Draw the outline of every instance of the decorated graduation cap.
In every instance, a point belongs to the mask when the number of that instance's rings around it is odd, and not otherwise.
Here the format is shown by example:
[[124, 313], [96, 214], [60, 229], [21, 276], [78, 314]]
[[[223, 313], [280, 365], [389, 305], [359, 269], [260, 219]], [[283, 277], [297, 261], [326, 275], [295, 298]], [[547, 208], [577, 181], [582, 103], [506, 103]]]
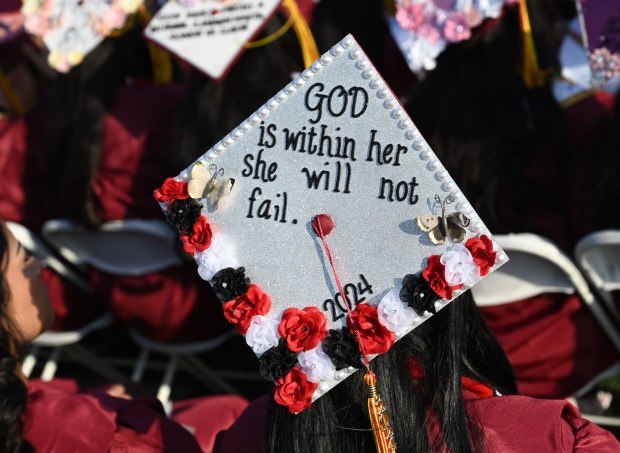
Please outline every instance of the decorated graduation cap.
[[312, 402], [359, 369], [366, 369], [365, 381], [369, 391], [369, 406], [379, 451], [393, 451], [393, 444], [369, 363], [377, 354], [386, 353], [393, 344], [507, 260], [484, 225], [355, 40], [348, 35], [176, 178], [169, 178], [154, 192], [168, 220], [178, 233], [186, 251], [194, 257], [201, 277], [210, 282], [220, 301], [225, 316], [258, 356], [262, 375], [276, 382], [275, 400], [295, 413], [309, 408]]
[[576, 1], [583, 45], [586, 51], [591, 73], [591, 83], [595, 86], [601, 86], [620, 74], [620, 3], [613, 0], [574, 0]]
[[[168, 0], [145, 29], [145, 35], [148, 39], [176, 55], [213, 79], [220, 80], [224, 78], [235, 62], [246, 49], [268, 44], [288, 31], [292, 25], [300, 42], [304, 59], [308, 65], [318, 57], [315, 43], [308, 26], [295, 0]], [[281, 5], [285, 8], [289, 18], [282, 27], [271, 35], [255, 42], [248, 42], [263, 29]]]
[[144, 0], [23, 0], [22, 11], [25, 17], [24, 27], [28, 33], [42, 40], [49, 51], [48, 62], [55, 69], [60, 72], [67, 72], [73, 67], [81, 63], [85, 56], [90, 52], [106, 37], [125, 26], [129, 16], [137, 12]]
[[472, 30], [479, 26], [486, 19], [500, 17], [504, 5], [516, 4], [520, 0], [396, 0], [396, 12], [390, 23], [390, 31], [413, 72], [419, 74], [435, 68], [437, 58], [449, 44], [468, 40], [472, 35]]

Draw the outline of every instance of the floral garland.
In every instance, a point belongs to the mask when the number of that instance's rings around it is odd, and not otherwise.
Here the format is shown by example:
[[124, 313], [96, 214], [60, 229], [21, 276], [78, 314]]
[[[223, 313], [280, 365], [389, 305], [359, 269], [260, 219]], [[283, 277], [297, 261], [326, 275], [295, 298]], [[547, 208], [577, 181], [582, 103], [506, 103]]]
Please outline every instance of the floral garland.
[[321, 383], [340, 379], [363, 366], [360, 348], [351, 329], [355, 326], [367, 355], [386, 353], [396, 341], [442, 307], [440, 299], [451, 300], [457, 291], [470, 287], [486, 275], [495, 264], [497, 255], [496, 247], [487, 235], [471, 238], [463, 244], [454, 244], [444, 254], [428, 256], [426, 268], [419, 273], [406, 275], [400, 288], [394, 288], [386, 293], [376, 307], [366, 303], [358, 304], [347, 319], [347, 329], [328, 329], [326, 316], [316, 307], [288, 308], [279, 316], [271, 311], [272, 305], [270, 297], [246, 277], [244, 268], [228, 264], [236, 261], [219, 234], [214, 234], [206, 218], [200, 214], [201, 205], [187, 195], [187, 183], [169, 178], [155, 193], [155, 197], [166, 211], [166, 217], [183, 242], [185, 251], [193, 255], [199, 267], [199, 275], [210, 283], [222, 307], [225, 318], [244, 336], [247, 343], [258, 357], [260, 374], [267, 379], [275, 382], [274, 400], [295, 414], [309, 408], [321, 392], [316, 392]]
[[124, 26], [128, 19], [128, 15], [134, 14], [142, 4], [144, 0], [91, 0], [84, 2], [74, 1], [66, 5], [50, 0], [23, 0], [21, 11], [25, 18], [24, 27], [28, 33], [43, 40], [57, 33], [62, 34], [62, 42], [68, 44], [66, 48], [52, 49], [48, 57], [48, 63], [56, 70], [63, 73], [69, 72], [71, 68], [81, 63], [89, 49], [83, 47], [93, 39], [85, 39], [81, 36], [70, 38], [70, 33], [76, 33], [76, 29], [82, 27], [103, 39]]

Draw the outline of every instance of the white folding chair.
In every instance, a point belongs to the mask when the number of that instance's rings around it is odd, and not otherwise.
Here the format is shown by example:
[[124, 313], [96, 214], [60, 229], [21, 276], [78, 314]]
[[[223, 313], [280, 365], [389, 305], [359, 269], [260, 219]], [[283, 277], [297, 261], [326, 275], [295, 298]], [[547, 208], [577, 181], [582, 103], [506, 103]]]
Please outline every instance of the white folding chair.
[[[85, 348], [79, 344], [86, 336], [95, 331], [109, 326], [113, 322], [113, 317], [109, 312], [95, 319], [78, 329], [69, 331], [46, 331], [33, 341], [32, 350], [24, 360], [22, 367], [23, 373], [26, 377], [30, 376], [37, 363], [37, 354], [41, 348], [51, 348], [51, 353], [44, 365], [40, 378], [45, 381], [53, 380], [58, 367], [58, 362], [63, 352], [67, 352], [71, 355], [83, 359], [83, 364], [100, 375], [119, 381], [122, 377], [107, 366]], [[12, 222], [6, 222], [7, 227], [24, 248], [30, 252], [44, 265], [57, 272], [60, 276], [73, 283], [87, 294], [92, 295], [91, 289], [87, 281], [77, 272], [56, 257], [46, 244], [34, 233], [23, 225]]]
[[[178, 238], [165, 222], [157, 220], [144, 220], [132, 219], [105, 222], [97, 231], [89, 230], [68, 220], [50, 220], [43, 227], [43, 233], [46, 239], [55, 246], [66, 259], [77, 265], [86, 264], [113, 275], [126, 276], [138, 276], [162, 270], [181, 263], [181, 259], [175, 251], [174, 245]], [[168, 356], [168, 361], [157, 395], [158, 399], [167, 407], [170, 396], [172, 383], [180, 361], [190, 373], [202, 379], [204, 383], [215, 390], [230, 393], [238, 393], [235, 389], [204, 364], [195, 358], [193, 354], [210, 351], [218, 347], [235, 333], [232, 329], [216, 337], [203, 341], [181, 344], [169, 344], [149, 339], [132, 327], [129, 334], [141, 348], [141, 353], [135, 365], [132, 378], [135, 383], [141, 381], [151, 350]]]
[[[540, 236], [528, 233], [519, 233], [506, 235], [495, 235], [494, 238], [510, 258], [508, 262], [474, 286], [472, 291], [477, 304], [482, 307], [511, 303], [541, 294], [551, 293], [578, 294], [591, 312], [620, 354], [620, 335], [612, 321], [597, 298], [592, 294], [586, 281], [572, 260], [551, 241]], [[618, 364], [601, 374], [579, 391], [577, 395], [583, 394], [604, 376], [617, 372]]]
[[613, 292], [620, 291], [620, 230], [607, 230], [592, 233], [584, 237], [577, 243], [574, 253], [577, 264], [615, 318], [620, 323], [620, 316], [614, 303]]

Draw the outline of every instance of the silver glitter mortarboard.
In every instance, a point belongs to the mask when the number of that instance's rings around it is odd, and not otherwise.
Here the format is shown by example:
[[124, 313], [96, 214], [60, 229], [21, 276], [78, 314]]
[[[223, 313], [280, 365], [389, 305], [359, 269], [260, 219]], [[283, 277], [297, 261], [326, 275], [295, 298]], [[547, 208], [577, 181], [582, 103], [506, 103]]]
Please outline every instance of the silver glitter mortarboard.
[[[370, 330], [360, 338], [370, 358], [383, 351], [507, 260], [469, 203], [355, 40], [349, 35], [320, 58], [193, 164], [156, 191], [156, 196], [198, 264], [198, 271], [222, 296], [224, 313], [244, 336], [261, 361], [261, 369], [276, 378], [277, 389], [292, 381], [303, 383], [300, 401], [288, 406], [293, 413], [301, 410], [356, 370], [349, 358], [335, 357], [329, 346], [342, 340], [347, 326], [346, 299], [355, 316], [362, 316]], [[179, 213], [191, 212], [199, 201], [202, 206], [189, 222], [179, 222]], [[326, 247], [311, 222], [320, 214]], [[244, 283], [244, 275], [231, 272], [241, 265], [253, 286]], [[346, 297], [339, 294], [335, 273], [339, 276]], [[187, 188], [198, 200], [188, 199]]]

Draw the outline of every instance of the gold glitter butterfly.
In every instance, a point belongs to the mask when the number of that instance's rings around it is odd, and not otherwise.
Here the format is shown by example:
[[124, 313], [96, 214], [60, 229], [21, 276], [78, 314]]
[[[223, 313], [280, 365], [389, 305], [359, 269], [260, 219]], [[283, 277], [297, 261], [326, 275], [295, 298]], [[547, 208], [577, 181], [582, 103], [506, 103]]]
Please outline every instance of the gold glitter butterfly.
[[216, 164], [211, 164], [208, 168], [199, 162], [195, 162], [191, 172], [191, 178], [188, 185], [188, 192], [191, 198], [198, 199], [202, 199], [208, 196], [212, 205], [216, 210], [220, 206], [221, 200], [228, 196], [231, 192], [235, 182], [234, 178], [224, 178], [224, 168], [218, 168]]
[[435, 202], [441, 206], [441, 216], [436, 215], [416, 216], [416, 223], [423, 232], [429, 233], [429, 237], [432, 242], [437, 245], [443, 245], [447, 237], [451, 238], [453, 242], [462, 242], [466, 234], [466, 228], [470, 225], [470, 220], [462, 212], [455, 212], [445, 215], [445, 206], [454, 202], [454, 198], [450, 195], [443, 200], [438, 195], [435, 195]]

